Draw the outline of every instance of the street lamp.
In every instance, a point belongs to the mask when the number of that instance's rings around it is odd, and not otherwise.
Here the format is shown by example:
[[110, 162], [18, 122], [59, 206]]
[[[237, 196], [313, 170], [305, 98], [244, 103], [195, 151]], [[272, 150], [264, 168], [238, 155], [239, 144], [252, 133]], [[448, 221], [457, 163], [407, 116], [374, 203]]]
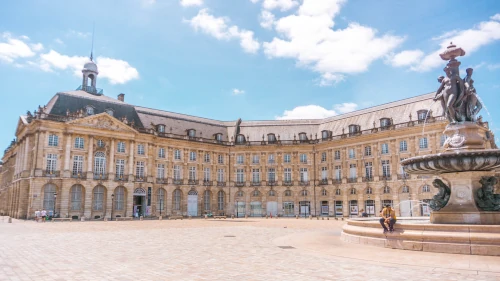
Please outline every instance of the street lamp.
[[370, 212], [368, 211], [368, 206], [369, 208], [368, 204], [371, 203], [370, 196], [368, 193], [367, 197], [368, 201], [367, 199], [367, 203], [366, 206], [367, 204], [366, 208], [367, 210], [366, 210], [368, 218], [370, 216]]
[[307, 192], [305, 188], [302, 192], [304, 197], [303, 206], [304, 214], [304, 218], [306, 218], [306, 196]]
[[334, 206], [334, 216], [336, 219], [336, 198], [334, 194], [333, 198], [334, 204], [333, 208]]
[[240, 201], [236, 200], [236, 206], [237, 218], [239, 218], [239, 202]]
[[410, 211], [410, 217], [414, 216], [412, 214], [412, 206], [411, 193], [409, 193], [408, 199], [409, 197]]
[[112, 201], [111, 204], [112, 202], [111, 206], [112, 204], [111, 209], [111, 221], [113, 218], [112, 214], [113, 216], [114, 202], [114, 193], [110, 196], [112, 197]]
[[53, 213], [53, 217], [55, 217], [56, 209], [57, 195], [56, 191], [55, 193], [54, 191], [54, 204]]

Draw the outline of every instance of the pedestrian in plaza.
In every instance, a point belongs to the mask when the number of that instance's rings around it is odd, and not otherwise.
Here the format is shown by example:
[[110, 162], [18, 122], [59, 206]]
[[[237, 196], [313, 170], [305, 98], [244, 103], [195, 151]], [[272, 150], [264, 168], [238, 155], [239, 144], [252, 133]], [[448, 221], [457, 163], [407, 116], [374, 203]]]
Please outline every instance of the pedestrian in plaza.
[[44, 208], [41, 212], [42, 222], [45, 222], [47, 213], [45, 209]]
[[35, 221], [38, 222], [39, 222], [39, 221], [41, 214], [39, 209], [38, 208], [35, 212]]
[[[383, 209], [381, 213], [381, 217], [379, 221], [384, 230], [384, 234], [388, 232], [388, 230], [391, 234], [394, 230], [394, 223], [395, 225], [397, 218], [396, 220], [395, 210], [391, 208], [391, 206], [390, 205], [386, 205], [384, 209]], [[387, 223], [388, 229], [386, 226]]]

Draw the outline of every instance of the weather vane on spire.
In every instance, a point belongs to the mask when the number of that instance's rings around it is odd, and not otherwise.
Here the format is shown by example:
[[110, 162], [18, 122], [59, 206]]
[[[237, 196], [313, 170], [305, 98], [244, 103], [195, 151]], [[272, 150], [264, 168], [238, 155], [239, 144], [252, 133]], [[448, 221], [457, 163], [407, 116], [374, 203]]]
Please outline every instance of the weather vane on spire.
[[91, 51], [90, 56], [90, 60], [93, 61], [93, 53], [94, 39], [95, 25], [95, 21], [93, 24], [92, 40]]

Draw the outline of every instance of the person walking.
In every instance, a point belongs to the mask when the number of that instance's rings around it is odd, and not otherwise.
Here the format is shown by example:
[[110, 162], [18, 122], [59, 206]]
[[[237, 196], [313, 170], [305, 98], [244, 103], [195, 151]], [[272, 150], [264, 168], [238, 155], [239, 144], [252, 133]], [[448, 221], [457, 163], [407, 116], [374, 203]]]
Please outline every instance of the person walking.
[[35, 220], [38, 224], [41, 214], [39, 209], [38, 208], [35, 212]]
[[[381, 213], [381, 217], [379, 221], [384, 230], [384, 234], [388, 232], [388, 230], [391, 234], [394, 230], [394, 224], [396, 223], [397, 219], [395, 214], [395, 210], [391, 208], [392, 207], [388, 204], [384, 208]], [[389, 228], [389, 230], [386, 226], [386, 223]]]
[[44, 208], [41, 212], [42, 222], [45, 223], [47, 213], [45, 209]]

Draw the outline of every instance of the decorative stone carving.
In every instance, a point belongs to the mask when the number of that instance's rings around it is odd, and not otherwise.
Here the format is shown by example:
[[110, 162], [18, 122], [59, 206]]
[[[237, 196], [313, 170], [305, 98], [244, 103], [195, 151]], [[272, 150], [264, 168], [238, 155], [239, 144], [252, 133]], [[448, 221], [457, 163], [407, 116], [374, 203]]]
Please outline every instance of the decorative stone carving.
[[437, 194], [432, 198], [429, 204], [430, 208], [434, 211], [438, 211], [444, 207], [445, 207], [448, 202], [450, 198], [451, 193], [451, 189], [441, 180], [436, 178], [433, 182], [433, 186], [439, 190]]
[[477, 190], [475, 194], [475, 200], [478, 207], [484, 211], [500, 211], [500, 194], [494, 194], [494, 187], [499, 181], [493, 176], [487, 176], [481, 178], [480, 182], [482, 187]]

